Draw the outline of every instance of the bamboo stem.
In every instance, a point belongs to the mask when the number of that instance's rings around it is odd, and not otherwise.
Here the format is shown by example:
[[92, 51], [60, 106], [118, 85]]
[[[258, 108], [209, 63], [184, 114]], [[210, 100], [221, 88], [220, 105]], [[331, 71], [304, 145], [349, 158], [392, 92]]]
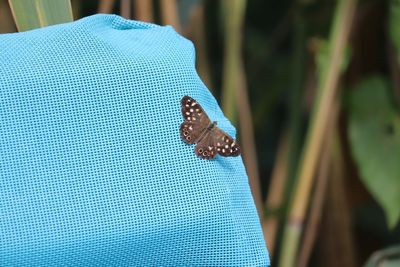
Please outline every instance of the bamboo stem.
[[121, 16], [127, 19], [131, 19], [131, 0], [121, 0], [120, 3], [120, 12]]
[[330, 39], [330, 53], [326, 65], [322, 67], [322, 71], [321, 78], [318, 85], [318, 96], [313, 108], [311, 124], [307, 134], [306, 143], [303, 152], [297, 179], [298, 183], [294, 196], [288, 220], [285, 226], [283, 238], [283, 249], [280, 258], [280, 267], [290, 267], [294, 266], [303, 226], [304, 219], [318, 159], [320, 155], [322, 143], [327, 127], [326, 123], [332, 108], [333, 100], [337, 90], [336, 90], [345, 49], [356, 4], [356, 0], [339, 0], [336, 8], [333, 26]]
[[71, 7], [73, 15], [73, 21], [80, 19], [83, 16], [82, 11], [82, 6], [79, 0], [71, 0]]
[[[284, 169], [281, 177], [273, 175], [271, 183], [268, 197], [275, 195], [277, 199], [269, 201], [268, 205], [267, 212], [273, 212], [272, 216], [267, 217], [269, 222], [266, 226], [266, 240], [272, 240], [267, 242], [270, 253], [273, 257], [276, 239], [279, 239], [278, 234], [281, 234], [279, 227], [285, 216], [288, 207], [288, 200], [292, 190], [295, 179], [295, 173], [298, 163], [300, 147], [300, 136], [302, 113], [302, 101], [298, 101], [302, 98], [303, 79], [305, 70], [304, 66], [305, 56], [305, 49], [304, 45], [305, 39], [305, 22], [303, 16], [302, 5], [297, 10], [294, 3], [286, 15], [284, 19], [294, 26], [293, 58], [291, 76], [291, 80], [290, 97], [289, 101], [290, 109], [289, 119], [286, 136], [285, 158], [278, 158], [274, 168], [279, 168]], [[280, 183], [281, 188], [275, 187], [274, 183]]]
[[310, 213], [307, 225], [304, 232], [304, 240], [299, 255], [297, 267], [306, 267], [308, 263], [315, 241], [322, 217], [323, 206], [327, 189], [328, 179], [332, 178], [330, 174], [332, 161], [332, 146], [334, 134], [337, 132], [337, 120], [339, 109], [338, 99], [336, 96], [333, 106], [332, 111], [329, 116], [328, 129], [324, 143], [324, 147], [325, 149], [321, 156], [321, 163], [319, 168], [319, 172], [317, 176], [315, 188], [315, 192], [312, 198], [311, 203]]
[[263, 222], [263, 227], [264, 237], [268, 245], [270, 255], [274, 254], [280, 219], [280, 213], [283, 209], [284, 203], [284, 192], [286, 187], [287, 181], [288, 161], [289, 145], [288, 136], [289, 134], [287, 130], [281, 138], [278, 148], [277, 154], [271, 178], [271, 181], [268, 193], [268, 197], [265, 205], [266, 209], [266, 218]]
[[206, 39], [204, 24], [204, 4], [199, 4], [194, 6], [190, 12], [189, 19], [188, 23], [185, 30], [186, 34], [184, 35], [190, 37], [194, 43], [196, 48], [196, 62], [197, 68], [199, 75], [210, 91], [213, 87], [211, 79], [210, 68], [208, 57]]
[[240, 124], [240, 129], [243, 152], [243, 157], [249, 179], [249, 182], [260, 218], [262, 218], [262, 201], [255, 144], [251, 112], [250, 106], [247, 93], [247, 86], [244, 67], [241, 55], [242, 40], [241, 35], [241, 31], [246, 3], [246, 0], [223, 0], [225, 28], [225, 42], [224, 69], [222, 95], [222, 106], [225, 114], [235, 125], [237, 109], [238, 109], [238, 117]]
[[[339, 253], [342, 257], [343, 263], [341, 266], [345, 267], [360, 266], [357, 257], [352, 229], [351, 214], [350, 206], [346, 192], [346, 175], [342, 147], [339, 137], [339, 131], [334, 131], [333, 160], [333, 175], [334, 179], [331, 179], [332, 184], [329, 188], [331, 191], [331, 197], [334, 203], [337, 214], [335, 217], [337, 221], [336, 225], [339, 231], [343, 236], [339, 239], [335, 239], [338, 241]], [[335, 252], [335, 259], [337, 254]]]
[[293, 53], [293, 57], [291, 76], [292, 81], [291, 84], [289, 102], [288, 138], [289, 147], [287, 163], [287, 184], [285, 192], [285, 197], [284, 208], [286, 214], [289, 202], [296, 180], [296, 172], [298, 167], [301, 147], [301, 135], [303, 98], [305, 69], [304, 66], [306, 50], [305, 49], [305, 21], [303, 15], [303, 10], [301, 7], [293, 16], [293, 26], [295, 30], [294, 34]]
[[135, 0], [134, 3], [134, 13], [135, 19], [142, 21], [149, 22], [153, 22], [153, 9], [152, 0]]
[[[334, 267], [338, 266], [347, 267], [360, 266], [356, 259], [352, 229], [351, 224], [351, 212], [348, 204], [345, 183], [345, 168], [343, 158], [343, 154], [339, 138], [339, 134], [336, 130], [334, 133], [334, 140], [332, 154], [332, 174], [331, 178], [328, 182], [327, 198], [326, 205], [326, 210], [322, 226], [323, 238], [321, 238], [321, 245], [320, 249], [322, 254], [321, 263], [322, 264], [327, 267]], [[340, 232], [340, 238], [336, 235]], [[336, 256], [340, 254], [340, 258]]]
[[[302, 108], [302, 94], [304, 90], [304, 77], [306, 70], [304, 66], [306, 50], [304, 45], [305, 39], [306, 25], [303, 14], [303, 5], [299, 5], [298, 9], [294, 4], [286, 16], [294, 29], [293, 57], [291, 76], [292, 81], [291, 83], [289, 105], [290, 105], [287, 137], [287, 155], [285, 161], [285, 177], [284, 177], [286, 185], [281, 197], [283, 198], [279, 207], [280, 213], [276, 219], [278, 223], [284, 220], [288, 208], [290, 197], [294, 188], [297, 167], [300, 155], [301, 143], [301, 134]], [[275, 235], [282, 234], [279, 228], [278, 231]], [[278, 240], [281, 236], [274, 237]], [[270, 249], [271, 245], [272, 244], [268, 243]]]
[[98, 13], [104, 13], [108, 14], [113, 12], [113, 8], [115, 3], [115, 0], [100, 0], [98, 8]]
[[225, 26], [225, 41], [223, 69], [222, 96], [222, 107], [226, 116], [235, 124], [236, 120], [236, 103], [238, 88], [237, 81], [241, 63], [241, 51], [242, 47], [241, 42], [242, 36], [241, 32], [244, 16], [246, 4], [246, 0], [223, 0], [222, 3]]
[[262, 219], [263, 207], [258, 169], [258, 164], [253, 128], [250, 104], [249, 103], [247, 92], [247, 87], [244, 66], [243, 68], [243, 64], [240, 64], [240, 70], [237, 77], [238, 91], [236, 95], [237, 97], [236, 101], [238, 109], [238, 116], [240, 127], [241, 144], [243, 148], [243, 158], [247, 173], [249, 178], [249, 182], [255, 203], [260, 219]]
[[0, 33], [8, 33], [15, 32], [16, 30], [16, 26], [12, 16], [11, 11], [9, 4], [5, 1], [0, 1], [0, 16], [1, 20], [0, 27]]
[[31, 1], [19, 0], [9, 0], [9, 5], [15, 22], [17, 27], [18, 31], [25, 31], [57, 24], [69, 22], [73, 21], [73, 17], [71, 4], [70, 0], [59, 0], [57, 1], [49, 0]]
[[178, 10], [176, 0], [160, 0], [160, 8], [162, 23], [165, 25], [170, 25], [174, 27], [177, 32], [181, 32], [180, 19], [179, 21]]

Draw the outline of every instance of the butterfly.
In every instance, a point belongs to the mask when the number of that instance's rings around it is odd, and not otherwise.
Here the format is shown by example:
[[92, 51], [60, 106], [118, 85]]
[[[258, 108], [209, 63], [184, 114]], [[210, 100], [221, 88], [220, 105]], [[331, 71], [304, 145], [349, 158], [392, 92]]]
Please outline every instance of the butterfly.
[[195, 150], [196, 155], [203, 159], [213, 159], [218, 154], [225, 157], [234, 156], [240, 156], [240, 148], [233, 138], [216, 126], [217, 122], [216, 121], [212, 122], [201, 106], [192, 98], [188, 96], [184, 96], [181, 101], [181, 111], [185, 121], [180, 126], [180, 135], [183, 141], [188, 144], [193, 144], [197, 143]]

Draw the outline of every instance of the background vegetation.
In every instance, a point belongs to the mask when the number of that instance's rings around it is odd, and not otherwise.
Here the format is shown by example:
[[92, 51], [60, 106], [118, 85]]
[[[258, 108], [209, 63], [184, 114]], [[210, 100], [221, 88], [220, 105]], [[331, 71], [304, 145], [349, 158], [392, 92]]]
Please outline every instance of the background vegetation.
[[400, 266], [400, 58], [400, 0], [287, 0], [283, 1], [231, 0], [110, 0], [106, 1], [52, 0], [0, 0], [0, 33], [21, 31], [69, 21], [97, 13], [116, 13], [128, 18], [173, 25], [177, 31], [194, 42], [197, 50], [197, 66], [199, 74], [220, 102], [225, 113], [237, 127], [250, 183], [274, 266]]

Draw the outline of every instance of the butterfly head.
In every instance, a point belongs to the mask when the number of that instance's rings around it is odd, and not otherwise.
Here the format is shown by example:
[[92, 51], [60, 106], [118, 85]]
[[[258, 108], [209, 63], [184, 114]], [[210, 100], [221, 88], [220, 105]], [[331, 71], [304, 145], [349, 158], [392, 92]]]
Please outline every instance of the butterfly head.
[[208, 130], [210, 130], [217, 126], [217, 122], [216, 121], [212, 121], [214, 122], [212, 123], [208, 126]]

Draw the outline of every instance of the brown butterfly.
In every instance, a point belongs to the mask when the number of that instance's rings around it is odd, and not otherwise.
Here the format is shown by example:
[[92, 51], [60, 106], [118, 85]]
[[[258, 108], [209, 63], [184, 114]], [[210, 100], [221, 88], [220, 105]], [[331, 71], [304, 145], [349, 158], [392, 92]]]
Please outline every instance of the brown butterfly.
[[238, 145], [231, 136], [230, 136], [225, 132], [217, 127], [217, 122], [211, 122], [211, 121], [201, 106], [192, 98], [188, 96], [184, 96], [181, 101], [181, 108], [182, 114], [185, 120], [180, 126], [180, 134], [182, 139], [185, 143], [192, 144], [197, 143], [195, 150], [196, 155], [203, 159], [213, 159], [218, 154], [225, 157], [232, 156], [240, 156], [240, 149]]

